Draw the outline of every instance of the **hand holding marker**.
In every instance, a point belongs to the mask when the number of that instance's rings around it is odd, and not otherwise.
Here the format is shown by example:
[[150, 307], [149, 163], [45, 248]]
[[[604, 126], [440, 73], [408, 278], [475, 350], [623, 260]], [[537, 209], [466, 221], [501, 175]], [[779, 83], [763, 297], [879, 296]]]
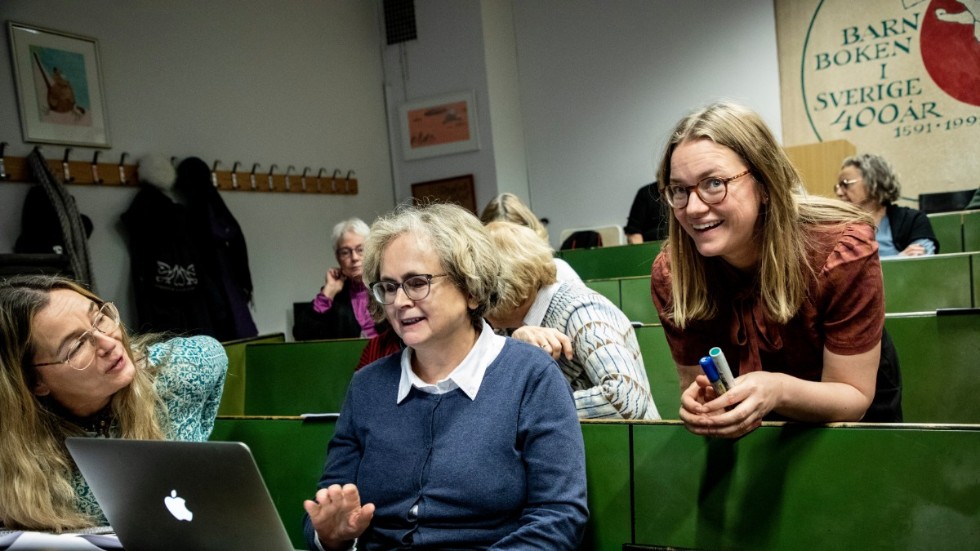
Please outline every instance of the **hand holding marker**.
[[709, 355], [712, 359], [720, 377], [726, 388], [726, 390], [734, 387], [734, 378], [729, 365], [722, 350], [718, 347], [714, 347], [709, 350]]
[[713, 360], [712, 360], [711, 356], [704, 356], [698, 361], [702, 369], [718, 396], [725, 394], [727, 388], [724, 382], [720, 377]]
[[723, 394], [734, 386], [734, 379], [726, 359], [722, 351], [719, 347], [713, 347], [709, 352], [709, 356], [702, 357], [699, 362], [702, 369], [714, 389], [719, 396]]

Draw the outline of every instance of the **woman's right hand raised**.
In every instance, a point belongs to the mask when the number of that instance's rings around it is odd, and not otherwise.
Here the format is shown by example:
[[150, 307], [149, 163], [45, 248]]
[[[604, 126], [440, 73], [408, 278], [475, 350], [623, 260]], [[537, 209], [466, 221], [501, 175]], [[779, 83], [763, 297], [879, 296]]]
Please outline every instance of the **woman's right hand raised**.
[[332, 300], [342, 289], [346, 278], [344, 276], [339, 268], [331, 268], [326, 272], [325, 279], [325, 284], [321, 289], [321, 293]]
[[368, 527], [373, 517], [375, 506], [370, 503], [362, 506], [358, 490], [354, 484], [334, 485], [318, 490], [314, 500], [305, 500], [303, 505], [311, 520], [320, 542], [325, 549], [345, 549], [350, 546], [350, 542], [361, 535]]

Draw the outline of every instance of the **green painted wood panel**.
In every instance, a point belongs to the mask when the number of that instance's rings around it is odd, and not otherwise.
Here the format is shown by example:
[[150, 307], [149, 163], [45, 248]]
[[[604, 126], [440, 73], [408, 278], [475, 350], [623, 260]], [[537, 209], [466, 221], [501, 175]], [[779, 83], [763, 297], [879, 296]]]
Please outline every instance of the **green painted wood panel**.
[[964, 212], [962, 220], [963, 226], [963, 244], [964, 250], [969, 252], [980, 251], [980, 210]]
[[629, 425], [624, 423], [604, 424], [583, 421], [582, 430], [585, 444], [588, 491], [588, 503], [590, 516], [581, 547], [584, 550], [607, 551], [621, 551], [622, 544], [631, 540], [631, 498]]
[[659, 317], [651, 297], [651, 279], [648, 273], [646, 276], [624, 278], [620, 280], [622, 307], [623, 311], [631, 321], [638, 321], [646, 324], [659, 323]]
[[263, 343], [284, 342], [286, 336], [282, 333], [261, 335], [248, 339], [241, 339], [222, 343], [228, 357], [228, 368], [223, 389], [223, 392], [217, 415], [244, 415], [245, 375], [245, 349], [248, 344]]
[[971, 289], [973, 284], [970, 267], [970, 257], [979, 253], [952, 253], [929, 256], [907, 258], [903, 257], [891, 257], [882, 259], [881, 264], [884, 283], [886, 313], [915, 312], [930, 312], [942, 308], [963, 308], [973, 306]]
[[928, 215], [929, 220], [933, 230], [940, 245], [940, 253], [964, 252], [962, 232], [962, 212], [954, 212], [952, 213], [940, 213]]
[[621, 307], [621, 302], [620, 279], [600, 279], [585, 281], [586, 286], [604, 296], [612, 302], [616, 307]]
[[327, 443], [334, 433], [335, 421], [302, 421], [298, 419], [259, 419], [226, 417], [217, 419], [211, 438], [216, 441], [242, 441], [250, 448], [295, 549], [307, 549], [302, 531], [303, 501], [314, 496], [325, 462]]
[[764, 426], [738, 440], [708, 439], [693, 435], [679, 424], [633, 424], [635, 523], [637, 544], [704, 549], [812, 550], [817, 549], [903, 550], [975, 548], [980, 538], [980, 425], [956, 430], [903, 425], [890, 428]]
[[636, 329], [637, 338], [639, 343], [654, 400], [662, 419], [679, 419], [680, 396], [679, 377], [664, 334], [663, 327], [659, 325], [645, 325]]
[[559, 251], [558, 255], [569, 263], [583, 280], [649, 275], [653, 260], [659, 252], [661, 241], [638, 244], [606, 247], [590, 249], [576, 249]]
[[246, 415], [298, 415], [306, 413], [339, 412], [346, 394], [346, 389], [366, 343], [367, 339], [338, 339], [336, 340], [310, 341], [251, 345], [246, 348], [246, 359], [247, 371], [244, 407]]
[[980, 312], [970, 314], [952, 315], [886, 316], [885, 326], [895, 344], [901, 367], [903, 382], [903, 413], [905, 422], [922, 423], [980, 423], [980, 378], [978, 374], [978, 359], [980, 355]]

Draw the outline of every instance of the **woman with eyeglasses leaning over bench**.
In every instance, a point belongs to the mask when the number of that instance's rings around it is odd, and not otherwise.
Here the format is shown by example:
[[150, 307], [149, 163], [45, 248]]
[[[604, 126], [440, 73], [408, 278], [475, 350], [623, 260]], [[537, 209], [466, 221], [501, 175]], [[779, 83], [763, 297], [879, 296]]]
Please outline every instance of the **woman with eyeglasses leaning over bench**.
[[[895, 350], [884, 331], [884, 294], [873, 223], [868, 213], [838, 200], [805, 196], [799, 175], [759, 115], [737, 104], [716, 102], [682, 119], [672, 132], [658, 171], [661, 191], [672, 212], [666, 245], [652, 265], [652, 295], [680, 376], [682, 392], [680, 416], [688, 429], [697, 434], [736, 438], [757, 428], [765, 418], [822, 423], [838, 421], [901, 421], [901, 387]], [[721, 347], [736, 377], [732, 388], [719, 397], [698, 364], [712, 347]]]
[[537, 346], [496, 335], [482, 317], [499, 296], [499, 259], [485, 229], [474, 215], [455, 205], [434, 204], [423, 208], [406, 207], [373, 223], [365, 248], [365, 278], [373, 292], [372, 310], [377, 320], [384, 316], [407, 347], [402, 352], [377, 361], [356, 372], [349, 385], [314, 500], [305, 501], [304, 529], [310, 549], [349, 549], [356, 544], [356, 549], [515, 549], [570, 550], [578, 547], [587, 517], [584, 444], [570, 389], [552, 358]]
[[121, 323], [117, 308], [71, 280], [48, 276], [19, 276], [0, 281], [0, 326], [3, 342], [0, 359], [0, 521], [4, 528], [61, 531], [107, 524], [96, 500], [66, 450], [63, 440], [69, 436], [144, 439], [207, 440], [212, 430], [222, 392], [227, 365], [225, 350], [211, 337], [175, 338], [163, 341], [161, 336], [131, 337]]

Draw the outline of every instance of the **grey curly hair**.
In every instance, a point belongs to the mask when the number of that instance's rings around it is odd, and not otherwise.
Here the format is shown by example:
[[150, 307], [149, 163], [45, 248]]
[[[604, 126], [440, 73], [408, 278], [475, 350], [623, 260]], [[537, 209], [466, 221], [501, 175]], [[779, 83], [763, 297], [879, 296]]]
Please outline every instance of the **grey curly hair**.
[[881, 205], [889, 205], [896, 202], [900, 198], [901, 186], [892, 165], [881, 156], [873, 154], [867, 153], [848, 157], [842, 163], [841, 168], [852, 166], [860, 170], [863, 176], [863, 181], [867, 195]]

